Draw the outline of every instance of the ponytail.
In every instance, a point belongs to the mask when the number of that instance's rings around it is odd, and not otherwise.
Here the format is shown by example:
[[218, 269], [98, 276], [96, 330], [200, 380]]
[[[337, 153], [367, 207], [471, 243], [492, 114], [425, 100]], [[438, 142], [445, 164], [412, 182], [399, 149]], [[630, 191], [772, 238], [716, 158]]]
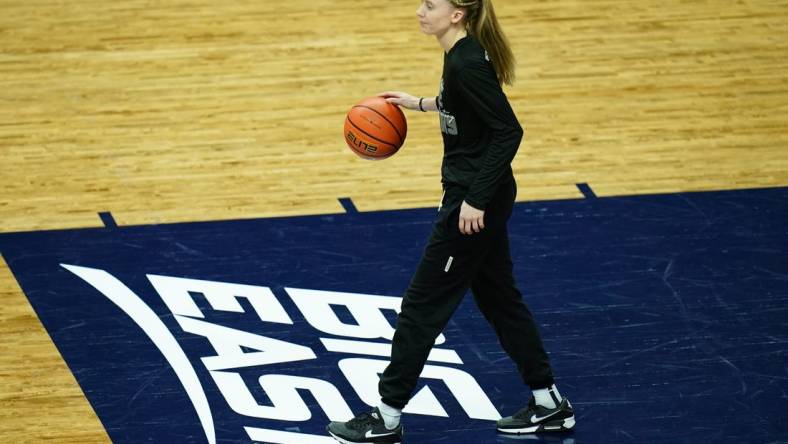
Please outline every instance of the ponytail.
[[468, 31], [486, 50], [493, 65], [498, 80], [500, 84], [512, 85], [515, 78], [515, 59], [508, 41], [499, 24], [493, 7], [492, 0], [449, 0], [455, 7], [466, 9], [466, 26]]

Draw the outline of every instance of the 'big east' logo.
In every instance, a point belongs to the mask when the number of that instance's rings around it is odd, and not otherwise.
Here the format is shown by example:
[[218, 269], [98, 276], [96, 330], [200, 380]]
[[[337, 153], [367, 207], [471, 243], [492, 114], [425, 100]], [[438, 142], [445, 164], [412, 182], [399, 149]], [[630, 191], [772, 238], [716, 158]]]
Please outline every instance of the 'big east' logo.
[[[272, 372], [268, 367], [276, 364], [317, 360], [319, 354], [340, 355], [338, 369], [361, 400], [372, 407], [379, 402], [378, 386], [379, 374], [387, 367], [394, 330], [384, 311], [400, 312], [401, 298], [385, 296], [292, 288], [285, 288], [285, 292], [315, 332], [323, 349], [315, 349], [303, 344], [274, 338], [206, 321], [206, 311], [195, 302], [195, 295], [202, 295], [213, 311], [243, 315], [249, 306], [262, 324], [276, 324], [280, 332], [294, 324], [293, 319], [269, 287], [155, 275], [146, 275], [148, 281], [184, 332], [206, 339], [216, 353], [200, 357], [197, 368], [173, 334], [151, 307], [119, 280], [104, 270], [61, 264], [66, 269], [92, 286], [125, 312], [150, 338], [172, 367], [195, 409], [209, 444], [217, 441], [212, 410], [196, 371], [207, 371], [229, 407], [235, 413], [244, 417], [281, 421], [285, 424], [281, 429], [244, 426], [244, 432], [254, 441], [282, 444], [290, 443], [321, 444], [336, 443], [331, 437], [296, 432], [288, 426], [311, 420], [312, 412], [299, 392], [309, 392], [330, 421], [346, 421], [354, 416], [347, 401], [335, 384], [323, 378]], [[462, 365], [463, 361], [454, 350], [439, 346], [446, 343], [446, 337], [439, 335], [421, 376], [424, 380], [440, 380], [470, 419], [497, 420], [500, 415], [474, 377], [465, 371], [442, 364]], [[427, 383], [416, 393], [406, 408], [406, 413], [443, 417], [449, 416]], [[269, 406], [258, 403], [238, 370], [260, 369], [257, 383], [268, 397]], [[336, 312], [341, 308], [352, 317], [352, 323], [341, 320]]]

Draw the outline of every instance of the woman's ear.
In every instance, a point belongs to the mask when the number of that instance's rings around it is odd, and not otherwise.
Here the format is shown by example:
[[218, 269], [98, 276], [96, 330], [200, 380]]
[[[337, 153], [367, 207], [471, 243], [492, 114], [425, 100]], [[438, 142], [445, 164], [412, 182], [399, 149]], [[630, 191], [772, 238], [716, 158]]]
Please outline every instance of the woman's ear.
[[455, 9], [451, 16], [451, 23], [454, 24], [460, 23], [464, 18], [465, 16], [465, 10], [463, 9]]

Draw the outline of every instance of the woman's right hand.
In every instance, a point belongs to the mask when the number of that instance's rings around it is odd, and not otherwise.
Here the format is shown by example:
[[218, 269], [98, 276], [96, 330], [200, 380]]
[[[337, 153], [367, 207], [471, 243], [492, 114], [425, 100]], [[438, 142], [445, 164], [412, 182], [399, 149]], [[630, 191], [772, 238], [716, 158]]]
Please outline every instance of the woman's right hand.
[[420, 98], [416, 97], [404, 92], [396, 91], [387, 91], [379, 94], [378, 95], [385, 98], [389, 102], [403, 107], [408, 109], [415, 110], [419, 110], [419, 102]]

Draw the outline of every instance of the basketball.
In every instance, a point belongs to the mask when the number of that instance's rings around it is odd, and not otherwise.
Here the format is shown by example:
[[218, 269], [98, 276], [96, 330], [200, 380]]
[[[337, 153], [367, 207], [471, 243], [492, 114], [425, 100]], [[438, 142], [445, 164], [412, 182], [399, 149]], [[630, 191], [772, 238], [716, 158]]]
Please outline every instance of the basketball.
[[349, 148], [356, 154], [364, 159], [377, 160], [388, 158], [396, 153], [404, 143], [407, 132], [407, 122], [404, 114], [398, 106], [387, 102], [385, 98], [376, 96], [365, 98], [353, 106], [347, 115], [344, 125], [344, 137]]

